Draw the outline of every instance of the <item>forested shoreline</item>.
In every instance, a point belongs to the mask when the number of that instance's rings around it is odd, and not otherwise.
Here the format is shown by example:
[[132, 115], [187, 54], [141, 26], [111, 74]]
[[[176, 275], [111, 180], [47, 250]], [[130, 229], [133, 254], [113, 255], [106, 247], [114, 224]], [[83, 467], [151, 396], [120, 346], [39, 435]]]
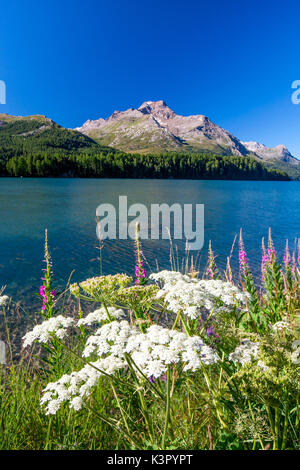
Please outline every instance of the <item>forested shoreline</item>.
[[48, 151], [37, 154], [26, 153], [0, 161], [0, 176], [21, 177], [63, 177], [104, 178], [150, 178], [199, 179], [260, 180], [291, 180], [284, 171], [267, 168], [255, 159], [251, 157], [209, 155], [205, 154], [173, 154], [169, 153], [156, 155], [127, 154], [115, 151], [95, 153], [96, 151], [71, 153], [50, 153]]
[[250, 156], [229, 156], [200, 153], [185, 153], [163, 152], [159, 154], [150, 154], [128, 153], [104, 146], [84, 135], [73, 130], [65, 129], [44, 116], [15, 117], [7, 115], [0, 115], [0, 176], [21, 177], [46, 177], [125, 178], [224, 179], [235, 180], [291, 180], [285, 171], [267, 167], [262, 163]]

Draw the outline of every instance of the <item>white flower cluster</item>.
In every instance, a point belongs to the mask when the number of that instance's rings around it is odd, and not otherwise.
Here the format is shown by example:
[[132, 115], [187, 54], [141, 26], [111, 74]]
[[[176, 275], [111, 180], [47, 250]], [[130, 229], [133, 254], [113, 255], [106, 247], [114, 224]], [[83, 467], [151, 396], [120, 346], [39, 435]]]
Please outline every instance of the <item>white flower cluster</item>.
[[276, 331], [283, 332], [283, 331], [290, 332], [292, 331], [290, 327], [290, 324], [285, 320], [281, 321], [280, 321], [272, 325], [272, 329]]
[[8, 303], [10, 299], [9, 298], [7, 295], [3, 295], [5, 296], [0, 296], [0, 307], [5, 307]]
[[89, 357], [92, 353], [96, 353], [100, 357], [109, 353], [120, 358], [124, 359], [124, 352], [128, 339], [132, 334], [136, 334], [139, 330], [135, 327], [133, 327], [125, 320], [121, 321], [114, 321], [104, 325], [97, 330], [94, 335], [91, 336], [87, 339], [86, 346], [83, 352], [83, 357]]
[[218, 361], [218, 356], [210, 347], [206, 346], [198, 336], [188, 337], [185, 333], [174, 330], [167, 329], [157, 325], [152, 325], [147, 330], [145, 334], [141, 333], [131, 335], [128, 340], [126, 348], [126, 352], [130, 354], [133, 360], [136, 364], [146, 376], [157, 378], [166, 372], [169, 364], [177, 363], [181, 360], [185, 363], [184, 367], [184, 371], [190, 370], [194, 371], [201, 367], [201, 362], [205, 364], [212, 364]]
[[207, 364], [215, 363], [219, 358], [212, 349], [204, 344], [202, 340], [197, 336], [189, 337], [185, 333], [174, 330], [167, 329], [157, 325], [152, 325], [143, 334], [136, 326], [132, 326], [125, 320], [120, 322], [114, 321], [104, 325], [96, 331], [94, 335], [88, 338], [83, 354], [84, 357], [89, 357], [92, 353], [96, 353], [100, 357], [107, 354], [124, 359], [124, 353], [129, 353], [136, 364], [146, 376], [159, 377], [166, 372], [168, 364], [177, 363], [181, 358], [185, 364], [184, 370], [197, 370], [200, 366], [200, 362]]
[[43, 391], [44, 393], [40, 404], [46, 404], [46, 414], [55, 414], [64, 402], [69, 402], [69, 406], [77, 411], [84, 405], [84, 397], [86, 397], [90, 394], [91, 390], [97, 383], [102, 373], [113, 374], [116, 370], [124, 368], [125, 362], [118, 358], [109, 356], [86, 365], [79, 371], [64, 375], [56, 382], [49, 383]]
[[243, 365], [257, 359], [259, 354], [260, 344], [258, 343], [252, 342], [248, 339], [244, 339], [238, 347], [229, 356], [229, 360], [233, 361], [233, 362], [242, 364]]
[[211, 312], [214, 308], [215, 313], [221, 310], [229, 310], [233, 307], [239, 307], [245, 303], [249, 294], [242, 293], [237, 287], [230, 283], [219, 280], [201, 280], [189, 277], [178, 272], [168, 271], [164, 270], [159, 273], [150, 275], [150, 278], [163, 284], [156, 297], [158, 299], [162, 298], [167, 302], [169, 311], [177, 312], [180, 310], [191, 319], [195, 319], [201, 315], [201, 310], [205, 309]]
[[45, 321], [41, 324], [34, 327], [32, 331], [28, 332], [22, 339], [24, 340], [23, 347], [24, 348], [31, 344], [35, 341], [42, 343], [47, 343], [51, 338], [54, 333], [57, 338], [62, 339], [66, 336], [67, 328], [73, 325], [74, 323], [73, 319], [69, 317], [65, 317], [61, 315], [59, 315]]
[[[198, 337], [188, 337], [185, 333], [174, 330], [170, 330], [157, 325], [152, 325], [143, 334], [136, 326], [132, 326], [125, 320], [104, 324], [93, 335], [88, 338], [83, 354], [84, 357], [89, 357], [93, 352], [99, 356], [98, 360], [87, 365], [79, 371], [64, 376], [58, 381], [47, 385], [41, 403], [46, 404], [46, 410], [49, 415], [56, 412], [64, 401], [69, 401], [71, 407], [79, 410], [83, 403], [82, 399], [90, 393], [92, 387], [96, 384], [103, 372], [111, 375], [116, 371], [127, 367], [126, 354], [127, 352], [141, 372], [147, 377], [159, 378], [167, 371], [168, 366], [183, 361], [185, 371], [190, 370], [194, 371], [201, 367], [201, 362], [205, 364], [213, 364], [219, 360], [217, 354]], [[136, 370], [137, 375], [141, 374]]]
[[[241, 343], [241, 345], [236, 348], [234, 352], [229, 355], [229, 360], [244, 365], [258, 359], [259, 352], [260, 348], [260, 344], [258, 343], [252, 342], [248, 339], [244, 339]], [[265, 371], [265, 372], [269, 370], [269, 367], [265, 365], [263, 361], [258, 360], [257, 365], [261, 370]]]
[[[77, 326], [87, 325], [89, 326], [93, 324], [94, 323], [101, 323], [108, 320], [108, 316], [105, 308], [101, 307], [100, 309], [94, 310], [96, 311], [90, 313], [85, 317], [79, 320], [77, 324]], [[110, 317], [115, 319], [119, 319], [125, 316], [125, 312], [121, 309], [117, 309], [113, 307], [109, 307], [107, 308]]]

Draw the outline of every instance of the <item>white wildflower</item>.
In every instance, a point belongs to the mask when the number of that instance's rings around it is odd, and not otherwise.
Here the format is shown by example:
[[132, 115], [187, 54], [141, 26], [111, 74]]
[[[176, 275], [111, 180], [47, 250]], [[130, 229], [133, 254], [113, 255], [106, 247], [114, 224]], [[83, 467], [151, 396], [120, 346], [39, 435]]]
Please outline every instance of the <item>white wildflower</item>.
[[257, 363], [257, 365], [261, 370], [265, 371], [265, 372], [269, 370], [269, 367], [265, 365], [263, 361], [259, 360]]
[[72, 326], [74, 322], [72, 318], [59, 315], [49, 319], [45, 321], [41, 324], [34, 327], [32, 331], [28, 332], [22, 339], [24, 340], [23, 347], [24, 348], [36, 341], [40, 343], [47, 343], [51, 338], [54, 333], [59, 339], [63, 339], [66, 336], [68, 327]]
[[56, 413], [59, 409], [61, 405], [61, 401], [58, 399], [54, 400], [52, 400], [48, 403], [47, 408], [46, 414], [56, 414]]
[[95, 352], [100, 357], [105, 354], [114, 352], [115, 356], [123, 355], [124, 348], [127, 343], [128, 338], [132, 335], [138, 333], [138, 329], [136, 327], [132, 327], [126, 320], [120, 322], [116, 321], [106, 324], [105, 324], [96, 331], [95, 334], [89, 337], [82, 355], [86, 357]]
[[56, 382], [49, 383], [43, 391], [43, 396], [40, 401], [41, 405], [45, 405], [46, 414], [55, 414], [64, 402], [69, 402], [70, 407], [78, 410], [84, 405], [84, 398], [90, 395], [92, 389], [98, 382], [103, 373], [112, 374], [118, 370], [123, 369], [127, 364], [119, 358], [109, 356], [86, 365], [82, 369], [77, 372], [73, 372], [68, 375], [64, 375]]
[[82, 408], [83, 404], [84, 403], [82, 398], [80, 397], [74, 397], [70, 402], [70, 408], [72, 408], [76, 411], [78, 411]]
[[10, 299], [7, 295], [2, 295], [4, 296], [0, 296], [0, 307], [4, 307], [8, 305], [6, 304], [8, 304]]
[[179, 272], [175, 271], [172, 271], [164, 270], [158, 273], [153, 273], [150, 275], [150, 279], [152, 279], [156, 281], [159, 281], [164, 284], [175, 284], [179, 281], [183, 280], [184, 281], [188, 282], [192, 279], [187, 275], [184, 275]]
[[229, 356], [229, 360], [233, 361], [233, 362], [242, 364], [243, 365], [257, 359], [259, 354], [260, 344], [258, 343], [252, 342], [248, 339], [244, 339], [238, 347]]
[[167, 304], [170, 311], [177, 312], [180, 310], [191, 319], [201, 316], [201, 310], [205, 310], [217, 312], [222, 309], [223, 311], [235, 307], [241, 307], [249, 296], [249, 294], [242, 293], [237, 287], [230, 283], [219, 280], [201, 280], [189, 277], [178, 272], [168, 271], [163, 271], [156, 274], [151, 274], [150, 278], [164, 285], [158, 292], [156, 298], [159, 299], [163, 298]]
[[290, 332], [292, 331], [290, 327], [290, 325], [288, 321], [284, 320], [282, 321], [277, 322], [271, 326], [274, 331], [284, 332], [282, 331]]
[[100, 357], [96, 361], [86, 365], [80, 370], [69, 375], [63, 375], [57, 382], [48, 384], [44, 391], [41, 403], [45, 405], [47, 414], [52, 414], [56, 412], [63, 402], [69, 402], [71, 408], [78, 409], [83, 405], [84, 399], [89, 395], [103, 373], [112, 375], [118, 370], [127, 368], [126, 354], [130, 355], [138, 369], [135, 373], [149, 377], [160, 378], [170, 366], [183, 361], [184, 370], [195, 370], [201, 368], [201, 361], [205, 364], [213, 364], [219, 360], [218, 356], [210, 347], [206, 346], [199, 336], [190, 337], [185, 333], [175, 330], [171, 330], [158, 325], [152, 325], [143, 333], [135, 326], [130, 325], [129, 321], [123, 320], [104, 324], [88, 339], [82, 356], [87, 357], [93, 353]]
[[142, 372], [147, 376], [159, 377], [167, 371], [168, 365], [177, 363], [181, 360], [184, 364], [184, 370], [195, 370], [201, 367], [201, 362], [209, 364], [215, 363], [219, 358], [210, 347], [204, 345], [203, 341], [198, 336], [188, 337], [185, 333], [174, 330], [170, 330], [157, 325], [153, 325], [147, 329], [145, 334], [141, 333], [131, 336], [127, 342], [126, 352], [130, 353], [133, 360]]
[[[103, 307], [101, 308], [96, 310], [90, 313], [85, 317], [79, 320], [77, 324], [77, 326], [86, 325], [90, 326], [94, 323], [101, 323], [108, 320], [108, 316], [105, 308]], [[111, 318], [115, 319], [119, 319], [125, 316], [125, 312], [121, 309], [117, 309], [113, 307], [107, 307], [108, 311]]]

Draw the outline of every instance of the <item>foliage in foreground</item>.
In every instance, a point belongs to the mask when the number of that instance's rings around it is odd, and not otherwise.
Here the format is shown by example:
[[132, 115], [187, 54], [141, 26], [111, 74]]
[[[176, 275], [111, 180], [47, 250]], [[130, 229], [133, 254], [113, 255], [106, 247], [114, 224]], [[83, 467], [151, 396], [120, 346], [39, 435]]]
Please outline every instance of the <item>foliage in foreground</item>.
[[[184, 274], [174, 271], [162, 271], [147, 278], [137, 234], [135, 280], [123, 274], [97, 277], [70, 286], [70, 290], [78, 301], [78, 314], [68, 318], [57, 306], [57, 294], [52, 287], [53, 277], [47, 241], [43, 284], [40, 291], [44, 321], [24, 336], [23, 348], [37, 343], [42, 345], [45, 352], [37, 357], [37, 367], [21, 365], [2, 371], [0, 399], [0, 448], [79, 449], [245, 449], [299, 449], [299, 374], [300, 352], [299, 329], [300, 259], [299, 252], [291, 255], [287, 246], [282, 266], [278, 260], [271, 236], [263, 249], [262, 268], [262, 294], [258, 293], [249, 266], [242, 238], [239, 243], [240, 287], [232, 285], [230, 265], [226, 272], [226, 282], [220, 278], [211, 245], [206, 279], [199, 279], [193, 267]], [[82, 301], [93, 306], [87, 315], [82, 312]], [[3, 305], [8, 300], [1, 297]]]

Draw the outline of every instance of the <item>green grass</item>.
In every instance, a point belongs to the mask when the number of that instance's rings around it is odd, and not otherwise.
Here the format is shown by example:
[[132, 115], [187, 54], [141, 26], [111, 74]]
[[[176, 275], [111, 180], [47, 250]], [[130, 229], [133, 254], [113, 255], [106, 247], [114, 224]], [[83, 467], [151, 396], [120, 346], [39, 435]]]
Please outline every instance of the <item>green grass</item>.
[[[1, 388], [0, 401], [0, 450], [35, 450], [39, 449], [44, 450], [104, 449], [112, 445], [117, 446], [117, 437], [107, 425], [95, 418], [92, 412], [85, 408], [80, 414], [65, 408], [59, 414], [50, 417], [45, 415], [39, 403], [42, 387], [46, 382], [38, 372], [34, 373], [23, 365], [0, 370], [0, 384]], [[93, 399], [99, 409], [103, 408], [103, 403], [107, 393], [104, 387], [98, 386]]]

